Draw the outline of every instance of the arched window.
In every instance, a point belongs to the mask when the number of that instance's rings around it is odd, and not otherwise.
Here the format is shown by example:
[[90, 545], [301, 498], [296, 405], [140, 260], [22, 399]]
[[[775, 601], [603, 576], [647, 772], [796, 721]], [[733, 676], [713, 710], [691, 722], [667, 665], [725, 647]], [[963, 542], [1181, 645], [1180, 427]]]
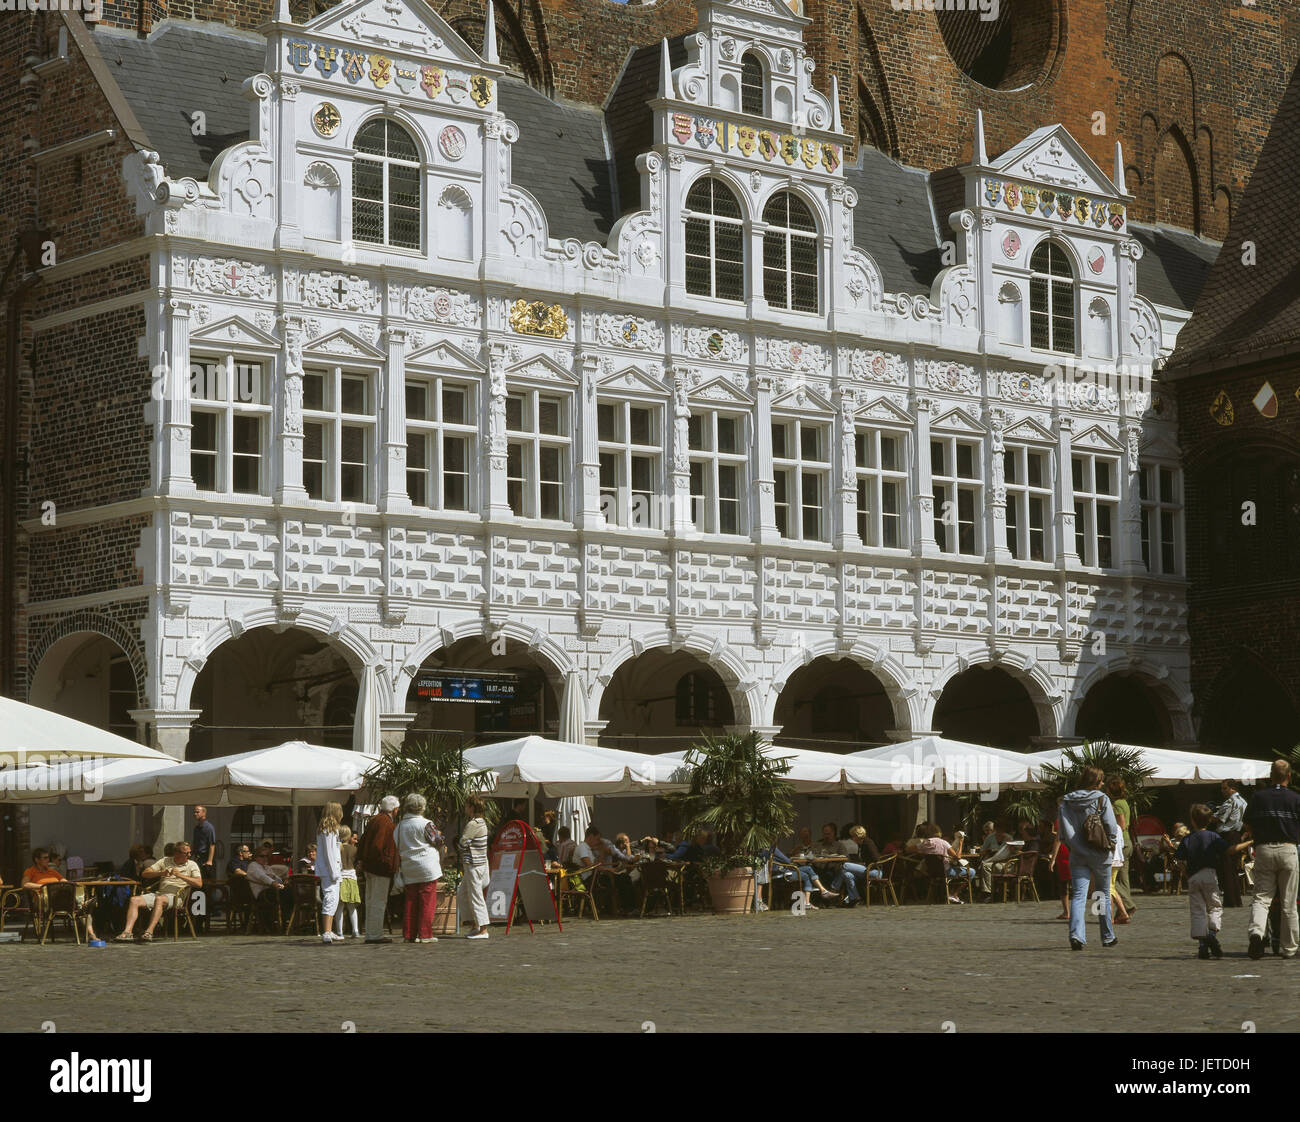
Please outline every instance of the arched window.
[[810, 209], [800, 198], [789, 192], [780, 192], [772, 197], [764, 209], [763, 220], [768, 226], [763, 237], [764, 296], [771, 307], [810, 312], [818, 311], [818, 250], [816, 224]]
[[420, 248], [421, 206], [421, 173], [418, 149], [410, 136], [401, 126], [383, 117], [367, 123], [359, 130], [354, 144], [352, 236], [357, 241], [415, 249]]
[[743, 56], [741, 66], [741, 109], [744, 113], [760, 115], [764, 114], [764, 70], [761, 62], [755, 54], [748, 53]]
[[717, 179], [705, 177], [692, 187], [686, 199], [685, 238], [685, 262], [687, 293], [734, 301], [744, 299], [744, 230], [741, 208], [734, 194]]
[[1036, 248], [1031, 258], [1030, 305], [1031, 344], [1033, 348], [1073, 354], [1076, 348], [1075, 293], [1074, 275], [1066, 251], [1059, 245], [1048, 240]]

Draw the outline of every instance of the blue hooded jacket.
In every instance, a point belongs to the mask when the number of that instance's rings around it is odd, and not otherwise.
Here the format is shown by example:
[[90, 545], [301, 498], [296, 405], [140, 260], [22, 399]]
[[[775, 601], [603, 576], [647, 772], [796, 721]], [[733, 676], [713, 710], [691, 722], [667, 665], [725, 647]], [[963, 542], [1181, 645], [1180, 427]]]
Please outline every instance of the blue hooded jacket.
[[[1060, 841], [1069, 848], [1071, 867], [1076, 863], [1090, 867], [1109, 866], [1119, 829], [1111, 801], [1102, 790], [1075, 790], [1065, 795], [1061, 802], [1059, 812], [1060, 829], [1059, 833]], [[1096, 809], [1099, 799], [1101, 804], [1101, 815], [1110, 843], [1109, 849], [1103, 853], [1087, 843], [1083, 835], [1084, 820]]]

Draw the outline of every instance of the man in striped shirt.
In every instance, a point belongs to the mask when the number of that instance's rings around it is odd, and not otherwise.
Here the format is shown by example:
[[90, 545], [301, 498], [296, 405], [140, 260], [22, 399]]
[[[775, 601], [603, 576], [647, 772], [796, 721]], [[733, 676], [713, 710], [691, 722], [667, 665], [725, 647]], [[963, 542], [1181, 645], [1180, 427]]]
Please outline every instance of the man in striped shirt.
[[489, 833], [483, 816], [484, 802], [476, 795], [470, 795], [465, 804], [466, 824], [458, 842], [458, 851], [461, 859], [463, 875], [458, 892], [458, 909], [462, 923], [469, 922], [468, 918], [472, 913], [474, 929], [467, 938], [484, 940], [488, 938], [489, 916], [485, 898], [485, 890], [489, 880], [488, 845]]

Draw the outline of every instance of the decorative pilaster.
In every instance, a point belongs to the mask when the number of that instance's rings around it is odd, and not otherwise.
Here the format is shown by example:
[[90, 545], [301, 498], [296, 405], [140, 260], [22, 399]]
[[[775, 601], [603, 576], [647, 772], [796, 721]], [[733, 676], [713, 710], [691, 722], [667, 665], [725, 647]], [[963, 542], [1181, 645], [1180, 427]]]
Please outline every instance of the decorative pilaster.
[[190, 303], [174, 299], [169, 301], [167, 350], [164, 356], [165, 367], [160, 476], [161, 492], [166, 495], [189, 495], [195, 492], [190, 459], [192, 431], [190, 405]]
[[488, 501], [484, 505], [485, 517], [489, 519], [508, 518], [512, 515], [507, 498], [507, 458], [506, 413], [507, 383], [505, 368], [506, 347], [502, 344], [490, 344], [488, 353], [489, 373], [489, 396], [487, 406], [487, 434], [484, 457], [483, 491]]
[[666, 520], [670, 533], [675, 537], [691, 535], [695, 532], [691, 506], [690, 484], [689, 433], [690, 411], [688, 397], [690, 369], [678, 366], [672, 371], [673, 415], [670, 443], [671, 466], [668, 491], [669, 507]]
[[[580, 380], [580, 392], [578, 414], [579, 455], [575, 523], [579, 528], [590, 529], [606, 525], [600, 488], [599, 447], [596, 379], [600, 359], [593, 353], [581, 351], [575, 355], [574, 369]], [[618, 503], [618, 495], [613, 498]]]
[[914, 519], [913, 534], [913, 554], [921, 556], [937, 556], [938, 550], [934, 527], [934, 502], [930, 452], [930, 423], [934, 405], [934, 399], [923, 395], [916, 395], [913, 400], [913, 411], [916, 418], [916, 450], [914, 458], [916, 470], [913, 504]]
[[753, 460], [754, 474], [752, 489], [753, 540], [761, 544], [773, 544], [780, 540], [775, 521], [774, 480], [771, 438], [771, 406], [772, 378], [766, 374], [756, 374], [753, 379], [753, 389], [755, 400], [755, 431], [753, 435]]
[[279, 462], [276, 466], [277, 480], [275, 496], [277, 503], [297, 503], [307, 498], [303, 480], [303, 363], [302, 358], [303, 326], [300, 318], [286, 315], [281, 321], [284, 342], [283, 361], [284, 365], [283, 392], [278, 395], [279, 437]]
[[839, 388], [839, 406], [837, 419], [838, 435], [838, 474], [837, 499], [834, 510], [833, 542], [838, 550], [861, 549], [862, 543], [857, 526], [857, 488], [855, 394], [851, 387], [843, 386]]
[[405, 354], [407, 331], [386, 322], [383, 327], [387, 356], [384, 374], [383, 393], [385, 420], [378, 507], [381, 512], [392, 513], [409, 511], [411, 507], [406, 481]]
[[1057, 453], [1056, 540], [1058, 567], [1062, 569], [1073, 569], [1078, 567], [1079, 561], [1076, 545], [1076, 518], [1073, 495], [1072, 448], [1072, 433], [1075, 419], [1068, 415], [1061, 415], [1056, 418]]
[[1007, 498], [1004, 455], [1005, 451], [1004, 434], [1011, 415], [1003, 409], [994, 408], [989, 411], [987, 447], [989, 451], [990, 473], [990, 497], [986, 509], [986, 531], [988, 538], [986, 557], [993, 563], [1010, 562], [1013, 558], [1013, 554], [1007, 543]]
[[1146, 571], [1141, 546], [1141, 476], [1140, 453], [1141, 425], [1134, 421], [1124, 425], [1122, 431], [1125, 447], [1124, 470], [1121, 486], [1121, 501], [1122, 505], [1121, 568], [1126, 575], [1143, 575]]

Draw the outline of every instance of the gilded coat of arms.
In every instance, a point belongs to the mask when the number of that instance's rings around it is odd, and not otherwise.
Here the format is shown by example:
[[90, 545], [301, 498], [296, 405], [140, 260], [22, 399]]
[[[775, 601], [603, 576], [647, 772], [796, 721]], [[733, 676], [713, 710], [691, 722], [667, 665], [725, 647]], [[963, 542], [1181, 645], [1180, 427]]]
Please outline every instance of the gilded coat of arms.
[[987, 203], [991, 206], [997, 205], [1001, 197], [1002, 185], [1000, 181], [994, 180], [988, 180], [985, 184], [985, 195]]
[[793, 164], [799, 155], [799, 142], [792, 134], [783, 134], [781, 137], [781, 145], [780, 149], [781, 155], [787, 165]]
[[708, 118], [700, 117], [695, 119], [694, 135], [701, 148], [708, 148], [717, 140], [717, 132], [715, 120]]
[[745, 157], [753, 156], [757, 143], [757, 130], [749, 126], [740, 126], [737, 130], [737, 146]]
[[523, 299], [517, 299], [512, 306], [509, 317], [510, 328], [518, 333], [542, 335], [554, 338], [563, 338], [568, 331], [569, 320], [561, 305], [557, 304], [548, 306], [540, 301], [530, 303]]
[[770, 160], [776, 157], [780, 151], [779, 144], [776, 134], [768, 130], [763, 130], [758, 133], [758, 145], [760, 154], [764, 160]]
[[370, 70], [370, 77], [376, 88], [384, 88], [392, 79], [392, 60], [383, 55], [373, 54], [369, 56]]
[[1031, 187], [1023, 187], [1021, 194], [1021, 202], [1025, 211], [1032, 214], [1035, 210], [1038, 204], [1038, 189]]
[[821, 148], [821, 162], [826, 171], [831, 173], [835, 172], [840, 163], [840, 150], [837, 145], [827, 144], [823, 144]]
[[471, 96], [476, 104], [481, 107], [485, 107], [491, 100], [493, 89], [492, 79], [485, 75], [473, 75], [470, 79], [470, 88]]
[[439, 68], [432, 66], [423, 66], [420, 71], [421, 75], [420, 83], [429, 98], [434, 98], [442, 91], [444, 80], [444, 72]]

